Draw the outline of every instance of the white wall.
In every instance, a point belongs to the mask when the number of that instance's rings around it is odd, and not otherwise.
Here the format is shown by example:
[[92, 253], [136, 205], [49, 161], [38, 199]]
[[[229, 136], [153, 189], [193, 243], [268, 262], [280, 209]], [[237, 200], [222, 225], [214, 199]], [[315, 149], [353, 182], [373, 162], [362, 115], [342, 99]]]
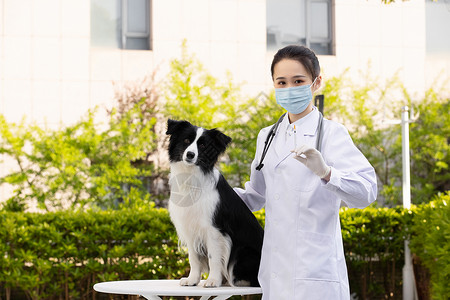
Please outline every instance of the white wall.
[[[88, 108], [100, 104], [111, 104], [113, 96], [112, 81], [134, 80], [152, 72], [153, 68], [158, 67], [158, 79], [162, 79], [168, 70], [168, 63], [172, 58], [180, 56], [180, 46], [183, 39], [187, 40], [188, 50], [196, 55], [215, 76], [224, 78], [226, 71], [231, 71], [236, 82], [245, 82], [244, 92], [254, 96], [261, 90], [270, 89], [271, 83], [269, 67], [274, 52], [266, 52], [266, 0], [153, 0], [152, 15], [152, 51], [140, 51], [90, 48], [90, 0], [0, 0], [0, 4], [3, 20], [0, 24], [0, 76], [0, 110], [10, 121], [18, 121], [24, 115], [41, 123], [46, 121], [52, 126], [76, 121]], [[380, 0], [335, 0], [334, 4], [335, 28], [335, 56], [320, 56], [324, 77], [338, 75], [348, 67], [356, 80], [360, 70], [366, 70], [370, 61], [372, 74], [387, 78], [397, 73], [409, 90], [422, 94], [426, 86], [425, 57], [425, 16], [423, 0], [412, 0], [383, 6]]]
[[450, 79], [450, 1], [446, 0], [442, 0], [435, 2], [428, 0], [426, 2], [426, 49], [427, 53], [425, 65], [426, 79], [426, 86], [431, 87], [435, 89], [446, 88], [444, 96], [450, 97], [450, 91], [449, 87]]
[[1, 0], [0, 5], [3, 11], [1, 37], [2, 44], [1, 67], [1, 81], [3, 86], [0, 98], [0, 110], [10, 121], [19, 121], [23, 116], [41, 123], [45, 121], [53, 125], [65, 119], [71, 120], [74, 114], [80, 113], [89, 106], [88, 92], [89, 82], [89, 0], [79, 1], [73, 0], [65, 1], [51, 0], [27, 1]]
[[[246, 91], [252, 94], [264, 86], [265, 39], [266, 35], [265, 26], [265, 0], [195, 0], [191, 1], [175, 0], [160, 0], [153, 3], [154, 12], [153, 16], [154, 50], [154, 59], [157, 64], [166, 63], [172, 58], [180, 56], [180, 46], [183, 39], [187, 40], [188, 50], [196, 55], [215, 76], [224, 78], [226, 71], [230, 71], [237, 82], [246, 81]], [[167, 65], [162, 65], [163, 70], [167, 70]]]
[[0, 0], [0, 12], [3, 20], [0, 24], [1, 78], [0, 111], [11, 121], [19, 121], [24, 114], [31, 120], [56, 126], [73, 122], [90, 107], [100, 104], [110, 104], [113, 98], [112, 81], [134, 80], [151, 73], [155, 66], [159, 67], [158, 76], [162, 77], [168, 69], [168, 62], [172, 59], [180, 56], [182, 39], [186, 39], [189, 51], [195, 53], [213, 74], [224, 78], [226, 71], [230, 71], [237, 82], [246, 81], [245, 90], [251, 94], [264, 87], [265, 33], [265, 0], [153, 0], [152, 24], [153, 28], [153, 51], [141, 51], [90, 48], [90, 0]]
[[335, 13], [335, 56], [321, 58], [324, 71], [327, 76], [334, 76], [349, 68], [352, 79], [357, 82], [361, 71], [365, 73], [370, 65], [370, 75], [377, 76], [383, 81], [397, 74], [408, 90], [420, 97], [423, 93], [425, 88], [425, 25], [424, 0], [399, 1], [393, 4], [387, 5], [382, 4], [380, 0], [336, 0], [334, 5]]

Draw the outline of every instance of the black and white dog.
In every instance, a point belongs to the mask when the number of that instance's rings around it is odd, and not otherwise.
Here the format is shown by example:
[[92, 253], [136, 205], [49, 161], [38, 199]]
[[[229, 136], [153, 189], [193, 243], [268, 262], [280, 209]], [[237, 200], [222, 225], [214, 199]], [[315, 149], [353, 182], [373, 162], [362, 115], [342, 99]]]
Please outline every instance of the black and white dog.
[[188, 248], [190, 267], [189, 277], [180, 279], [180, 284], [184, 286], [193, 286], [199, 283], [203, 272], [209, 272], [209, 276], [204, 284], [205, 287], [220, 287], [224, 277], [231, 286], [259, 286], [257, 276], [259, 268], [263, 238], [263, 230], [255, 217], [218, 170], [214, 166], [220, 156], [224, 151], [232, 139], [216, 129], [207, 130], [193, 125], [187, 121], [177, 121], [169, 119], [166, 134], [170, 136], [169, 147], [169, 155], [171, 172], [169, 181], [171, 190], [169, 205], [170, 217], [176, 228], [180, 242]]

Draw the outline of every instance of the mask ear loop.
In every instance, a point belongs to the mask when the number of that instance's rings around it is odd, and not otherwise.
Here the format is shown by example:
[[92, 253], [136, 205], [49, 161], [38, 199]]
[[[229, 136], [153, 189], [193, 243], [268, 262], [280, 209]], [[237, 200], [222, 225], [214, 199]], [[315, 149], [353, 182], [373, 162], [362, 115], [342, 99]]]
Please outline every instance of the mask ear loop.
[[310, 86], [312, 88], [313, 87], [315, 83], [318, 78], [318, 75], [314, 80]]

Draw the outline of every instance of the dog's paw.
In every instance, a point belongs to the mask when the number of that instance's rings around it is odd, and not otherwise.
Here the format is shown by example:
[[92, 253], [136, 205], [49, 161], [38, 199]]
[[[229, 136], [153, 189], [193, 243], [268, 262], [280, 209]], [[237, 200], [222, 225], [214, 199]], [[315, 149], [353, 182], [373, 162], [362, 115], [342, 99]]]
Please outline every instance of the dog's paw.
[[199, 282], [199, 280], [193, 279], [189, 277], [187, 278], [181, 278], [180, 281], [180, 285], [183, 286], [196, 286]]
[[205, 281], [204, 286], [205, 287], [209, 288], [220, 287], [222, 283], [222, 281], [221, 279], [211, 278], [210, 277]]

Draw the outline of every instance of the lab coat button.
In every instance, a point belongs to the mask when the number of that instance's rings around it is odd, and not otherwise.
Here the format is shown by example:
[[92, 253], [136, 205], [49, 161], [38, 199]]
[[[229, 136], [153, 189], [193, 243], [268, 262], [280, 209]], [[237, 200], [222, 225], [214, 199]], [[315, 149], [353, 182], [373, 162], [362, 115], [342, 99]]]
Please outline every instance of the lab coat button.
[[275, 194], [275, 200], [279, 200], [280, 197], [279, 194]]
[[271, 276], [274, 280], [276, 277], [277, 277], [275, 273], [272, 273]]

